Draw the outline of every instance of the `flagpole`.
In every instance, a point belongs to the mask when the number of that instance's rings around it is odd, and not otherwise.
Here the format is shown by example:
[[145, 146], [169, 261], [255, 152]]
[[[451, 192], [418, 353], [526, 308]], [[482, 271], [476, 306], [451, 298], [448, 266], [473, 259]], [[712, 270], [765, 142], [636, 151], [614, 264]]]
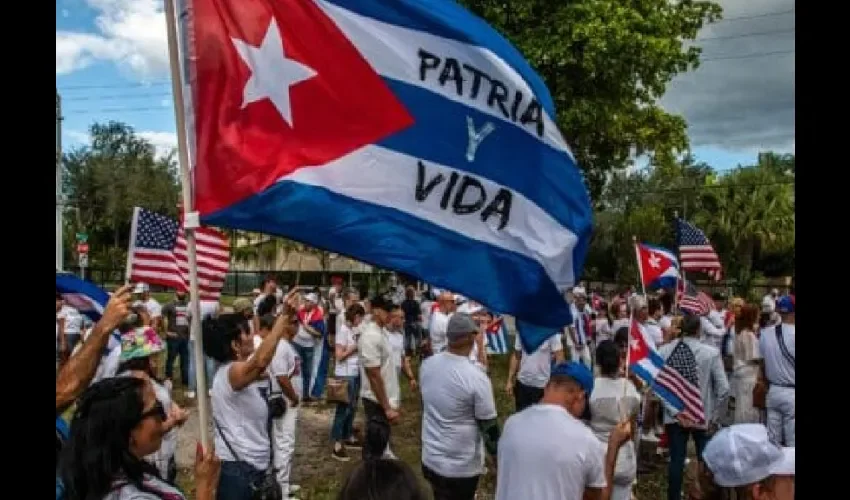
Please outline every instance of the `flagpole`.
[[646, 292], [644, 282], [644, 280], [640, 258], [640, 254], [636, 236], [633, 235], [632, 238], [634, 246], [636, 258], [636, 261], [639, 273], [642, 292], [645, 299], [646, 297]]
[[[678, 299], [677, 301], [678, 293], [678, 282], [680, 277], [683, 285], [683, 291], [687, 285], [684, 267], [682, 266], [681, 259], [681, 251], [679, 251], [680, 274], [677, 278], [676, 296], [674, 299], [674, 304], [678, 313]], [[674, 213], [674, 223], [676, 223], [679, 218], [677, 209]], [[676, 235], [677, 250], [679, 248], [678, 235], [678, 227], [676, 230], [677, 237]]]
[[132, 257], [134, 250], [137, 233], [137, 224], [139, 207], [134, 207], [131, 222], [131, 229], [130, 233], [129, 246], [127, 254], [127, 259], [125, 275], [125, 285], [129, 284], [132, 267]]
[[198, 280], [195, 229], [199, 226], [198, 216], [194, 211], [194, 202], [192, 194], [191, 173], [188, 154], [185, 120], [185, 111], [177, 40], [175, 7], [173, 0], [164, 0], [164, 6], [167, 29], [167, 38], [173, 98], [177, 133], [178, 155], [180, 166], [183, 208], [184, 231], [187, 247], [190, 288], [190, 334], [194, 341], [194, 359], [195, 363], [199, 424], [200, 443], [205, 451], [210, 449], [209, 428], [209, 405], [207, 397], [207, 385], [202, 335], [200, 326], [199, 285]]

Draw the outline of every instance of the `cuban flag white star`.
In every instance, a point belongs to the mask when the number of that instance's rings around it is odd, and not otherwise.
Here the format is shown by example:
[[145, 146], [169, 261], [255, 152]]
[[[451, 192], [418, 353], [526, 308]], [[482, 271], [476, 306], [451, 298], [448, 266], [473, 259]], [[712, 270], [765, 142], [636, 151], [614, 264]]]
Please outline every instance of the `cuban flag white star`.
[[272, 103], [289, 126], [293, 127], [293, 121], [290, 97], [290, 90], [292, 86], [316, 76], [317, 72], [311, 68], [297, 61], [287, 58], [284, 50], [281, 33], [274, 18], [272, 18], [259, 48], [255, 47], [235, 38], [231, 38], [233, 44], [240, 57], [251, 70], [251, 76], [244, 88], [242, 106], [243, 110], [248, 104], [268, 98]]

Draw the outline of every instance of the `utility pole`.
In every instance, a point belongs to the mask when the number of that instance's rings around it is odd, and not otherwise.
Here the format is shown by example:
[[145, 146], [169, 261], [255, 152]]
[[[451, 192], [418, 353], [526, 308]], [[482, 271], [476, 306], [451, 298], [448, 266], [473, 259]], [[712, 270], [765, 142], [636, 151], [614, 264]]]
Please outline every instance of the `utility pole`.
[[56, 247], [55, 251], [56, 267], [57, 270], [63, 270], [63, 220], [64, 198], [62, 192], [62, 143], [61, 141], [62, 127], [61, 98], [57, 88], [56, 93]]

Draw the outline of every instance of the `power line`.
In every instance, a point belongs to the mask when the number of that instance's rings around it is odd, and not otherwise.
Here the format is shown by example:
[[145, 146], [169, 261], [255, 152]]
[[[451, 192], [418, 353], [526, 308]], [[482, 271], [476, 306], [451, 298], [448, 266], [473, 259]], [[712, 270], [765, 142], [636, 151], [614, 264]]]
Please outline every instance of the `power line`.
[[762, 18], [769, 17], [785, 15], [795, 13], [795, 9], [793, 7], [792, 9], [783, 11], [772, 12], [757, 14], [740, 16], [728, 18], [723, 18], [710, 24], [719, 24], [725, 22], [729, 22]]
[[745, 38], [747, 37], [762, 36], [777, 34], [794, 33], [796, 28], [791, 28], [789, 29], [775, 30], [769, 31], [745, 33], [730, 35], [726, 35], [710, 37], [697, 38], [692, 41], [704, 41], [725, 40]]
[[790, 49], [788, 50], [782, 50], [767, 52], [738, 55], [721, 56], [704, 58], [700, 59], [700, 62], [716, 61], [721, 60], [725, 60], [744, 59], [766, 57], [775, 55], [790, 54], [795, 52], [795, 49]]

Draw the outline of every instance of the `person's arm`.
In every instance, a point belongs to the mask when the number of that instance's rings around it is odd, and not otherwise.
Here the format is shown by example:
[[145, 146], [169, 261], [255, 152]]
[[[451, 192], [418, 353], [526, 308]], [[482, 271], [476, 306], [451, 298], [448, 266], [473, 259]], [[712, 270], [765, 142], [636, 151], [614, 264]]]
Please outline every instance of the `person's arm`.
[[485, 449], [494, 461], [498, 459], [498, 443], [500, 436], [500, 429], [498, 424], [496, 407], [494, 398], [492, 385], [489, 379], [483, 373], [474, 387], [474, 414], [476, 422], [484, 443]]
[[276, 377], [279, 384], [281, 388], [281, 391], [291, 403], [291, 407], [297, 407], [300, 402], [300, 399], [297, 394], [292, 384], [289, 376], [281, 375]]
[[484, 340], [485, 333], [482, 331], [476, 335], [475, 340], [477, 347], [477, 354], [478, 362], [483, 365], [486, 369], [488, 366], [488, 359], [487, 352]]
[[129, 285], [125, 285], [114, 293], [107, 304], [100, 321], [95, 324], [87, 342], [83, 344], [78, 353], [74, 356], [60, 369], [56, 382], [56, 408], [57, 414], [67, 409], [88, 386], [95, 375], [103, 351], [107, 344], [112, 332], [129, 313], [131, 297]]
[[409, 386], [414, 392], [417, 388], [417, 383], [416, 378], [413, 372], [411, 364], [411, 357], [407, 355], [403, 355], [402, 365], [402, 369], [408, 379], [409, 383]]
[[252, 357], [243, 362], [236, 362], [231, 365], [228, 375], [230, 383], [234, 391], [241, 390], [256, 380], [265, 372], [273, 357], [279, 340], [286, 329], [291, 327], [291, 317], [283, 314], [277, 318], [271, 331], [263, 340]]
[[515, 342], [514, 351], [510, 354], [508, 373], [505, 389], [508, 395], [513, 395], [513, 388], [516, 380], [516, 376], [522, 354], [522, 349], [518, 335]]
[[565, 356], [562, 343], [559, 335], [554, 335], [550, 341], [550, 348], [553, 353], [554, 358], [556, 363], [561, 363], [565, 361]]
[[718, 353], [712, 360], [711, 373], [712, 385], [715, 398], [715, 405], [714, 420], [720, 419], [721, 410], [726, 408], [728, 399], [730, 394], [730, 388], [721, 357]]
[[723, 328], [719, 328], [706, 316], [701, 316], [700, 319], [701, 329], [703, 334], [716, 337], [723, 337], [726, 332]]
[[66, 317], [63, 316], [57, 319], [58, 327], [59, 325], [58, 336], [58, 345], [60, 360], [63, 364], [66, 360], [68, 353], [67, 339], [65, 333]]

